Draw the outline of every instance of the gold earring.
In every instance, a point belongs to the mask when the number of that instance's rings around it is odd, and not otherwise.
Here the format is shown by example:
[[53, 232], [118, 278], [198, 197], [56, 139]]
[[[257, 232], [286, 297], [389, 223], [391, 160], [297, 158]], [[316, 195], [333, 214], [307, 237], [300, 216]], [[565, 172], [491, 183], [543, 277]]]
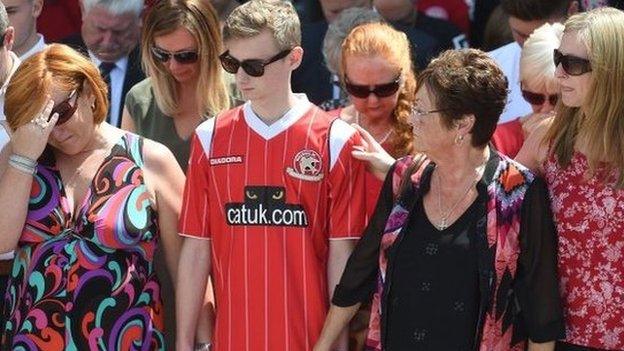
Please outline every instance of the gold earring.
[[455, 136], [454, 143], [457, 145], [461, 145], [463, 143], [464, 139], [464, 135], [459, 134]]

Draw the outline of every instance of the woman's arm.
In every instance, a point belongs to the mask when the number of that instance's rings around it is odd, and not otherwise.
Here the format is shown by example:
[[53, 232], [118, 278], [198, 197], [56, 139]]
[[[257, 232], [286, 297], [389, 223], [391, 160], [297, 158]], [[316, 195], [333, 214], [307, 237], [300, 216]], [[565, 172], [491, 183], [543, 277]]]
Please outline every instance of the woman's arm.
[[392, 180], [393, 174], [391, 167], [385, 180], [373, 215], [360, 240], [348, 260], [341, 278], [333, 293], [332, 304], [324, 325], [322, 333], [317, 343], [316, 350], [331, 350], [332, 345], [353, 316], [354, 316], [362, 302], [366, 301], [372, 294], [376, 286], [378, 270], [379, 251], [382, 233], [393, 204]]
[[319, 338], [313, 350], [316, 351], [346, 351], [348, 348], [334, 350], [332, 346], [334, 342], [360, 308], [361, 302], [354, 305], [346, 307], [339, 307], [332, 304], [332, 305], [327, 315], [323, 329]]
[[123, 109], [121, 125], [121, 129], [134, 133], [136, 132], [136, 127], [134, 122], [126, 106]]
[[557, 258], [558, 246], [555, 226], [548, 198], [548, 193], [545, 183], [541, 178], [536, 178], [527, 191], [522, 208], [520, 228], [520, 251], [516, 278], [514, 285], [514, 290], [522, 311], [529, 338], [533, 346], [530, 350], [550, 349], [555, 345], [551, 342], [562, 338], [565, 334], [563, 316], [558, 285]]
[[178, 235], [178, 218], [180, 214], [182, 203], [182, 196], [184, 188], [185, 176], [174, 156], [168, 148], [161, 144], [144, 138], [145, 141], [143, 149], [146, 169], [145, 177], [146, 185], [154, 195], [155, 205], [158, 212], [158, 217], [161, 242], [161, 249], [163, 249], [167, 267], [174, 283], [177, 279], [177, 267], [181, 243], [181, 239]]
[[15, 161], [10, 161], [11, 156], [21, 157], [33, 162], [38, 159], [45, 149], [50, 134], [58, 119], [56, 112], [48, 122], [48, 117], [55, 102], [48, 97], [48, 102], [36, 117], [42, 120], [38, 123], [31, 122], [21, 126], [12, 133], [8, 130], [11, 142], [2, 149], [0, 159], [0, 209], [2, 209], [0, 216], [0, 227], [2, 231], [0, 238], [0, 253], [5, 253], [14, 250], [18, 242], [26, 221], [29, 200], [33, 177], [32, 170], [27, 167], [10, 165]]
[[527, 167], [537, 174], [544, 175], [543, 164], [548, 155], [548, 145], [545, 141], [546, 134], [552, 122], [552, 118], [546, 118], [548, 119], [541, 120], [538, 125], [534, 127], [533, 131], [531, 132], [518, 153], [515, 158], [516, 161]]

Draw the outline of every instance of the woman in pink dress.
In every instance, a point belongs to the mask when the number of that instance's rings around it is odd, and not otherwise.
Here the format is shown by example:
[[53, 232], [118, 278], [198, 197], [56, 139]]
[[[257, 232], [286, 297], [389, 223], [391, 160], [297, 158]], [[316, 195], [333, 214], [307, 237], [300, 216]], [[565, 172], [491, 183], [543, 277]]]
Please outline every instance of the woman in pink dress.
[[624, 117], [624, 12], [610, 8], [602, 8], [572, 16], [566, 23], [560, 47], [554, 51], [555, 74], [561, 85], [561, 103], [557, 107], [557, 113], [551, 124], [540, 126], [528, 139], [516, 159], [546, 177], [559, 237], [559, 275], [566, 326], [566, 338], [557, 346], [557, 350], [624, 350]]

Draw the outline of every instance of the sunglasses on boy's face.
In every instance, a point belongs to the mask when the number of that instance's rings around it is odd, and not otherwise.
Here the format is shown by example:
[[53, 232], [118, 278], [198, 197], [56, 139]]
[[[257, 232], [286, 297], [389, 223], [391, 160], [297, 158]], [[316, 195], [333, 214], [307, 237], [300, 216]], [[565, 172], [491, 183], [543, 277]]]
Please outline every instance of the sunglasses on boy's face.
[[371, 86], [367, 85], [360, 85], [354, 84], [349, 81], [348, 77], [345, 76], [345, 88], [348, 93], [353, 96], [359, 98], [368, 98], [369, 94], [373, 94], [380, 98], [384, 97], [388, 97], [396, 93], [400, 86], [400, 75], [392, 81], [393, 82]]
[[229, 54], [229, 50], [220, 55], [219, 57], [221, 64], [225, 71], [232, 74], [236, 74], [239, 68], [242, 68], [247, 75], [254, 77], [260, 77], [264, 74], [266, 66], [285, 57], [290, 53], [292, 49], [288, 49], [280, 52], [274, 56], [266, 60], [258, 59], [248, 59], [240, 61]]
[[172, 57], [177, 62], [181, 64], [190, 64], [195, 63], [198, 59], [198, 53], [195, 51], [181, 51], [173, 53], [156, 47], [152, 47], [151, 52], [154, 59], [163, 63], [168, 62]]
[[565, 72], [569, 75], [578, 76], [586, 73], [592, 71], [591, 62], [587, 59], [586, 59], [571, 55], [565, 55], [561, 53], [558, 49], [554, 49], [553, 57], [556, 68], [560, 64]]
[[[58, 113], [58, 120], [56, 126], [62, 125], [68, 121], [74, 114], [78, 106], [79, 90], [76, 89], [72, 91], [67, 99], [54, 106], [49, 116], [48, 121], [56, 113]], [[75, 100], [73, 106], [69, 103], [75, 96]]]

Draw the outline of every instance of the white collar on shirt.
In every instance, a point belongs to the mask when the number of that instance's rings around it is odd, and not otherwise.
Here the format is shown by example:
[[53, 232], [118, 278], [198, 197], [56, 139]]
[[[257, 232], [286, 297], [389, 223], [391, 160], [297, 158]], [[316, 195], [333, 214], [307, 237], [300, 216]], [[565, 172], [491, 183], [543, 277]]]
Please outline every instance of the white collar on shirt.
[[244, 104], [243, 108], [245, 120], [249, 127], [266, 140], [269, 140], [287, 129], [291, 126], [305, 114], [312, 105], [307, 98], [305, 94], [294, 94], [297, 100], [294, 106], [289, 110], [279, 119], [270, 125], [268, 125], [253, 111], [250, 100]]
[[37, 53], [45, 49], [47, 45], [46, 44], [43, 35], [37, 33], [37, 35], [39, 39], [33, 47], [32, 47], [26, 52], [19, 56], [20, 60], [24, 60]]

